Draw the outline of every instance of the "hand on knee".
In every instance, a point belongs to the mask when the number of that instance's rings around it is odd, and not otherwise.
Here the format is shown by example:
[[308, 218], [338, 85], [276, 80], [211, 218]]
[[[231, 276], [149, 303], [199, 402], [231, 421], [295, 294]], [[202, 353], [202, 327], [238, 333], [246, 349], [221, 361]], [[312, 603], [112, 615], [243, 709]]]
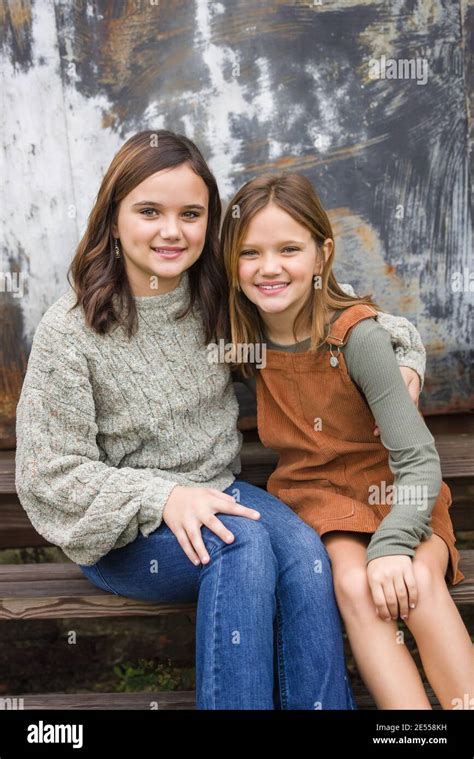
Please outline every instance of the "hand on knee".
[[418, 601], [418, 588], [411, 557], [404, 555], [391, 555], [377, 558], [370, 561], [367, 568], [368, 581], [372, 597], [379, 617], [385, 621], [396, 620], [400, 614], [402, 619], [408, 619], [409, 610], [415, 608]]

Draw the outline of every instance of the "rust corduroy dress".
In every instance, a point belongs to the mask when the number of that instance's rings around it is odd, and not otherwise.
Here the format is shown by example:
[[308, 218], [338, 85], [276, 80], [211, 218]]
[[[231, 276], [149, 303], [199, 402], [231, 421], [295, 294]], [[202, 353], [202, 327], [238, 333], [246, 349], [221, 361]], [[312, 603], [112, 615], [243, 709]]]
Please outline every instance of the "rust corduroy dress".
[[[331, 353], [326, 347], [316, 353], [267, 350], [265, 367], [258, 370], [256, 375], [258, 430], [262, 444], [279, 452], [279, 463], [268, 481], [267, 490], [286, 503], [321, 535], [334, 530], [368, 533], [374, 533], [391, 508], [385, 502], [369, 506], [369, 486], [383, 482], [388, 486], [393, 484], [394, 478], [388, 463], [388, 452], [373, 432], [376, 423], [367, 402], [349, 375], [343, 354], [336, 347], [345, 344], [352, 328], [363, 319], [375, 317], [377, 312], [368, 305], [356, 305], [346, 309], [333, 324], [326, 340], [338, 362], [337, 367], [330, 364]], [[448, 486], [443, 482], [432, 513], [431, 527], [447, 544], [450, 556], [447, 578], [455, 586], [466, 577], [458, 568], [459, 558], [449, 510], [452, 500]], [[322, 420], [321, 430], [315, 428], [318, 418]]]

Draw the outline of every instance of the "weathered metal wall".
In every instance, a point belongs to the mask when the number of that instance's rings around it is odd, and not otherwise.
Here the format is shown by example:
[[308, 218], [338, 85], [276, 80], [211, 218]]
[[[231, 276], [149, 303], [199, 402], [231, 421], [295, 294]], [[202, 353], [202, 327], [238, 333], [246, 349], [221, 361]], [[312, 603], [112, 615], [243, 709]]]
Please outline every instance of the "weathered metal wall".
[[[321, 2], [230, 0], [226, 2], [145, 0], [115, 2], [28, 0], [0, 4], [2, 31], [2, 181], [0, 271], [1, 364], [0, 379], [0, 437], [5, 447], [14, 443], [15, 408], [33, 332], [45, 309], [67, 289], [65, 274], [107, 164], [124, 140], [140, 129], [165, 127], [186, 134], [199, 144], [216, 175], [225, 203], [240, 184], [262, 171], [286, 169], [304, 172], [313, 180], [335, 224], [339, 279], [352, 282], [359, 292], [372, 292], [381, 306], [414, 320], [422, 334], [429, 355], [424, 408], [429, 414], [472, 407], [468, 349], [472, 298], [466, 277], [472, 272], [472, 228], [469, 153], [469, 82], [466, 74], [473, 9], [465, 0], [325, 0]], [[375, 64], [386, 77], [373, 78]]]

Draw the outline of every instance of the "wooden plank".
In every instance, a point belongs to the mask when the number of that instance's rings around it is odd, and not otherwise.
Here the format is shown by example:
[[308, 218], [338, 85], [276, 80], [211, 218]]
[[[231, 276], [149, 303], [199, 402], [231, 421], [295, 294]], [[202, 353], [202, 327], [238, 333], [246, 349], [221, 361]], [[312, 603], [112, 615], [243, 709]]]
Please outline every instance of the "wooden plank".
[[21, 505], [17, 495], [15, 494], [0, 494], [0, 548], [20, 548], [46, 546], [52, 545], [48, 541], [35, 530], [30, 521], [26, 512]]
[[63, 694], [59, 693], [45, 694], [27, 694], [12, 697], [18, 703], [19, 699], [23, 699], [23, 707], [25, 711], [32, 710], [149, 710], [158, 708], [160, 710], [195, 710], [195, 691], [164, 692], [114, 693], [91, 693]]
[[[18, 703], [21, 698], [24, 711], [31, 710], [148, 710], [152, 709], [167, 710], [195, 710], [195, 691], [164, 692], [114, 693], [82, 693], [72, 694], [68, 693], [36, 694], [27, 694], [13, 697]], [[366, 710], [375, 710], [376, 706], [371, 696], [362, 684], [357, 684], [353, 689], [355, 699], [359, 709]], [[440, 710], [440, 705], [431, 687], [425, 683], [425, 689], [433, 709]]]
[[0, 565], [0, 619], [48, 619], [68, 617], [82, 618], [130, 616], [154, 616], [166, 614], [195, 614], [195, 604], [157, 604], [124, 597], [103, 591], [91, 583], [82, 573], [78, 566], [73, 563], [58, 564], [54, 563], [35, 564]]
[[[78, 565], [72, 562], [66, 563], [54, 563], [42, 563], [0, 565], [0, 587], [3, 587], [4, 583], [15, 582], [24, 582], [27, 586], [31, 581], [38, 580], [45, 582], [50, 580], [57, 581], [64, 580], [71, 581], [73, 580], [82, 582], [84, 589], [91, 587], [95, 587], [88, 580], [82, 572]], [[99, 589], [97, 589], [99, 593], [103, 592]]]
[[446, 434], [435, 436], [435, 442], [440, 458], [443, 477], [449, 478], [466, 477], [474, 477], [474, 435], [465, 433], [463, 434]]
[[460, 568], [465, 576], [465, 580], [459, 584], [453, 587], [449, 586], [451, 596], [457, 605], [469, 604], [470, 605], [474, 603], [474, 549], [464, 549], [459, 551], [460, 555]]
[[62, 597], [50, 596], [23, 598], [0, 597], [0, 620], [83, 618], [125, 617], [136, 616], [157, 616], [167, 614], [195, 614], [195, 605], [167, 604], [158, 605], [111, 594], [109, 595], [104, 592], [102, 596], [92, 593], [78, 598], [74, 597]]
[[16, 492], [15, 483], [15, 450], [0, 450], [0, 494], [10, 494]]

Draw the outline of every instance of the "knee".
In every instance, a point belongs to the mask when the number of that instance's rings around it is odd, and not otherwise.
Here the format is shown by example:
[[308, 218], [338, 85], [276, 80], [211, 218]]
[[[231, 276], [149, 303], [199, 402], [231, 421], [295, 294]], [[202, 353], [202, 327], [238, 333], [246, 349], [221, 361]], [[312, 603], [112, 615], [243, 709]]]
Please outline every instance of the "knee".
[[415, 557], [412, 563], [415, 580], [418, 592], [418, 596], [421, 601], [424, 598], [432, 596], [437, 588], [439, 588], [439, 584], [445, 582], [440, 570], [427, 563], [422, 559], [418, 559]]
[[233, 543], [226, 543], [217, 535], [207, 528], [202, 528], [203, 539], [211, 556], [224, 549], [229, 550], [237, 550], [245, 559], [247, 564], [254, 561], [260, 565], [266, 561], [274, 560], [274, 556], [269, 534], [264, 525], [258, 521], [236, 516], [219, 514], [219, 518], [234, 535]]
[[362, 616], [366, 617], [368, 611], [373, 610], [374, 606], [371, 596], [367, 575], [367, 569], [363, 566], [355, 566], [351, 567], [346, 567], [335, 572], [334, 577], [334, 585], [336, 597], [340, 611], [343, 617], [353, 617]]

